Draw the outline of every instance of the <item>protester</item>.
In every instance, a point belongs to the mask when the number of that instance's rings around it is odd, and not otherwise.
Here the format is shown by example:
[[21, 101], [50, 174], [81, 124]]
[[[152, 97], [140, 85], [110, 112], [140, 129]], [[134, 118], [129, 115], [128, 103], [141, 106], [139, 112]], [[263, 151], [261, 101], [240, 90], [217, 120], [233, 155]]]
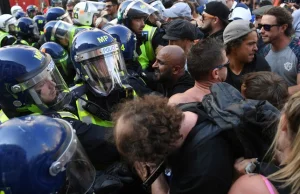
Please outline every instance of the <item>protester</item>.
[[174, 45], [169, 45], [162, 48], [158, 53], [156, 57], [156, 62], [151, 66], [154, 70], [154, 79], [158, 81], [159, 83], [157, 91], [161, 93], [166, 97], [169, 97], [177, 93], [185, 92], [187, 90], [193, 87], [195, 81], [191, 77], [188, 72], [186, 72], [184, 67], [185, 65], [186, 59], [184, 51], [178, 46]]
[[228, 8], [229, 8], [231, 13], [230, 14], [228, 19], [231, 20], [237, 20], [241, 19], [243, 20], [250, 21], [252, 19], [251, 12], [249, 8], [246, 4], [242, 3], [238, 3], [237, 1], [233, 0], [226, 0], [226, 4]]
[[104, 17], [109, 21], [113, 20], [113, 19], [117, 18], [118, 7], [119, 5], [118, 6], [118, 1], [116, 0], [107, 0], [105, 1], [106, 5], [106, 10], [107, 14]]
[[294, 31], [292, 24], [293, 19], [291, 15], [288, 11], [283, 8], [279, 7], [273, 7], [264, 14], [261, 21], [262, 26], [261, 31], [262, 38], [264, 42], [269, 44], [262, 51], [263, 55], [268, 62], [270, 66], [272, 71], [283, 77], [289, 86], [289, 92], [291, 95], [295, 93], [300, 90], [300, 70], [299, 65], [300, 57], [300, 53], [299, 38], [293, 37]]
[[167, 9], [165, 9], [163, 13], [166, 18], [167, 16], [167, 20], [170, 21], [177, 19], [182, 19], [190, 21], [192, 18], [192, 14], [191, 9], [187, 3], [183, 2], [180, 2], [176, 3], [171, 7]]
[[[227, 193], [232, 181], [233, 159], [229, 144], [221, 135], [217, 135], [203, 142], [199, 141], [194, 135], [198, 133], [197, 123], [198, 115], [191, 112], [182, 112], [177, 108], [167, 104], [167, 99], [155, 96], [147, 96], [133, 101], [126, 102], [119, 107], [114, 115], [115, 127], [114, 134], [116, 145], [119, 151], [130, 163], [134, 164], [142, 180], [148, 178], [151, 172], [156, 169], [158, 164], [165, 160], [172, 171], [172, 177], [169, 187], [163, 174], [151, 185], [152, 193], [180, 193], [184, 194], [201, 193]], [[207, 127], [215, 127], [204, 125], [201, 130]]]
[[263, 71], [259, 72], [255, 72], [247, 73], [242, 79], [242, 81], [241, 92], [244, 97], [248, 99], [262, 100], [266, 100], [268, 101], [274, 106], [281, 110], [283, 106], [286, 102], [289, 96], [288, 91], [288, 86], [284, 79], [275, 73], [271, 72]]
[[199, 31], [197, 30], [196, 26], [185, 20], [180, 19], [176, 19], [178, 20], [171, 21], [167, 29], [166, 28], [166, 33], [163, 37], [164, 39], [169, 40], [169, 45], [175, 45], [180, 46], [184, 51], [187, 56], [195, 40], [199, 39], [198, 34]]
[[237, 20], [230, 23], [225, 29], [223, 35], [224, 39], [224, 43], [226, 47], [226, 53], [229, 60], [230, 61], [226, 82], [232, 85], [239, 90], [241, 89], [241, 77], [245, 74], [250, 72], [265, 71], [270, 71], [270, 67], [264, 58], [260, 56], [256, 55], [257, 49], [257, 43], [258, 39], [256, 30], [253, 24], [248, 21], [242, 20]]
[[[282, 113], [275, 138], [271, 147], [273, 157], [279, 165], [273, 163], [265, 164], [263, 169], [261, 163], [259, 171], [261, 175], [244, 175], [234, 183], [229, 193], [230, 194], [236, 194], [241, 193], [246, 194], [250, 193], [265, 194], [271, 193], [290, 194], [298, 194], [300, 189], [300, 184], [298, 176], [300, 172], [298, 167], [299, 161], [299, 129], [299, 117], [300, 93], [298, 92], [290, 98], [284, 107]], [[245, 168], [244, 164], [237, 169], [240, 173]]]
[[228, 23], [228, 17], [230, 12], [229, 9], [221, 2], [213, 1], [206, 4], [204, 11], [202, 14], [202, 24], [200, 25], [200, 29], [205, 33], [205, 37], [216, 38], [223, 42], [223, 32]]
[[210, 93], [210, 88], [213, 83], [225, 81], [227, 74], [227, 69], [228, 61], [225, 50], [222, 43], [214, 39], [208, 38], [200, 42], [193, 46], [188, 56], [187, 62], [188, 64], [188, 70], [191, 76], [195, 79], [195, 83], [194, 87], [188, 90], [183, 93], [179, 93], [172, 96], [169, 100], [169, 104], [178, 104], [192, 102], [201, 102], [204, 96]]

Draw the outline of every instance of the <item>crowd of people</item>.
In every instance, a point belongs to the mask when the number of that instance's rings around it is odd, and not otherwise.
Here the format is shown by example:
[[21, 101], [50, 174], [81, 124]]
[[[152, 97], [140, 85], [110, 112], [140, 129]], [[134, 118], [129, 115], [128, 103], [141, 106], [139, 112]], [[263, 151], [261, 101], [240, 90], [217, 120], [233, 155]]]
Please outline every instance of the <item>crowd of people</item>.
[[10, 14], [0, 14], [0, 194], [92, 193], [99, 194], [194, 194], [198, 193], [213, 194], [300, 194], [300, 38], [300, 10], [297, 2], [283, 2], [267, 0], [250, 1], [220, 0], [197, 1], [189, 0], [111, 0], [97, 1], [75, 0], [51, 0], [51, 6], [42, 10], [34, 5], [29, 5], [25, 11], [19, 5], [12, 5]]

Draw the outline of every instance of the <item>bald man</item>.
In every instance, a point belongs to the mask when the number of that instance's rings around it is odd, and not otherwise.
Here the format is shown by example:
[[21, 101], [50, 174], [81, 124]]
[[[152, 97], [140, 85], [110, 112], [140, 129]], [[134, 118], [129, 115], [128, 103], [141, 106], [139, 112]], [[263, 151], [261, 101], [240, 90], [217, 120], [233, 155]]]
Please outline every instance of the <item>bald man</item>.
[[181, 93], [186, 91], [194, 86], [194, 81], [187, 71], [186, 73], [184, 66], [185, 66], [186, 58], [184, 50], [180, 47], [175, 45], [168, 45], [159, 50], [157, 54], [155, 63], [151, 66], [154, 70], [155, 74], [154, 75], [154, 79], [160, 83], [158, 87], [157, 91], [161, 93], [166, 97], [169, 97], [177, 93]]

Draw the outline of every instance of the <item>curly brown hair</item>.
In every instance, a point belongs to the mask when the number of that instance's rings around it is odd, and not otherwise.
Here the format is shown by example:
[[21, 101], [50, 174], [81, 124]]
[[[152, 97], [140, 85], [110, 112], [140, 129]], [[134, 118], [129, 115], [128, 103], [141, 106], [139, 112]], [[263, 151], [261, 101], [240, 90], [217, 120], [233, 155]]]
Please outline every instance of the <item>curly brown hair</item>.
[[[113, 113], [113, 120], [116, 125], [114, 132], [114, 136], [118, 150], [129, 162], [133, 162], [137, 161], [142, 162], [149, 162], [157, 164], [166, 158], [174, 149], [175, 144], [182, 136], [179, 131], [184, 116], [182, 111], [175, 107], [167, 104], [168, 99], [159, 96], [149, 95], [134, 100], [128, 101], [119, 105], [116, 112]], [[116, 132], [121, 123], [123, 132]], [[123, 130], [125, 125], [127, 129]]]

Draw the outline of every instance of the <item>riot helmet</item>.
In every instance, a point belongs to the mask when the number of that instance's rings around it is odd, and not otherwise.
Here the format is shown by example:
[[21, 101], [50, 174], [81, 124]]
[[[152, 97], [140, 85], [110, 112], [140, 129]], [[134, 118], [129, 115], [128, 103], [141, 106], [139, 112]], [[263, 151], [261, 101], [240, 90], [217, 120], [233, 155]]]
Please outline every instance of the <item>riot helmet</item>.
[[100, 15], [98, 10], [96, 6], [93, 4], [89, 2], [78, 2], [74, 7], [73, 11], [73, 15], [75, 23], [83, 26], [92, 26], [95, 19], [96, 16], [96, 18]]
[[118, 25], [118, 24], [113, 26], [109, 26], [103, 30], [105, 30], [107, 32], [112, 36], [120, 43], [120, 47], [125, 61], [130, 60], [134, 60], [138, 57], [135, 51], [136, 49], [136, 42], [137, 40], [135, 35], [131, 30], [126, 27], [122, 25]]
[[38, 8], [34, 5], [29, 5], [28, 7], [27, 5], [26, 12], [27, 10], [27, 15], [31, 18], [32, 18], [37, 14], [38, 10]]
[[60, 119], [55, 119], [44, 116], [23, 116], [25, 117], [14, 118], [3, 123], [0, 127], [0, 171], [2, 179], [0, 182], [0, 190], [9, 193], [28, 193], [32, 194], [47, 193], [58, 193], [62, 191], [69, 194], [83, 193], [87, 193], [92, 186], [95, 179], [95, 170], [85, 153], [76, 135], [75, 131], [67, 121]]
[[46, 24], [46, 21], [45, 16], [41, 15], [36, 15], [33, 19], [34, 21], [37, 25], [38, 29], [40, 33], [43, 32], [45, 24]]
[[24, 17], [28, 17], [27, 13], [26, 13], [23, 11], [18, 11], [15, 15], [16, 20], [18, 20], [20, 18]]
[[0, 15], [0, 30], [1, 30], [10, 34], [14, 35], [15, 33], [16, 25], [17, 21], [16, 21], [15, 17], [11, 16], [13, 15], [7, 14], [2, 14], [4, 15]]
[[99, 29], [95, 29], [81, 32], [75, 36], [72, 46], [71, 51], [71, 59], [73, 63], [77, 73], [81, 79], [88, 83], [92, 91], [95, 96], [108, 96], [113, 90], [118, 88], [122, 88], [122, 80], [126, 80], [128, 75], [123, 57], [119, 47], [119, 45], [113, 37], [107, 33]]
[[53, 8], [49, 8], [46, 13], [46, 21], [48, 22], [56, 20], [61, 20], [71, 24], [73, 24], [73, 23], [68, 12], [66, 12], [63, 8], [59, 7], [51, 7]]
[[14, 46], [9, 46], [0, 48], [0, 88], [1, 92], [0, 99], [0, 105], [2, 109], [8, 117], [12, 117], [20, 115], [23, 112], [35, 112], [43, 112], [49, 110], [62, 110], [65, 106], [69, 104], [72, 98], [69, 92], [69, 90], [65, 82], [52, 59], [50, 55], [43, 53], [32, 47], [20, 45], [16, 45]]
[[22, 17], [24, 18], [20, 18], [17, 22], [17, 28], [16, 26], [17, 35], [22, 37], [25, 38], [33, 38], [34, 40], [38, 40], [40, 35], [37, 24], [33, 21], [33, 19], [26, 17]]
[[23, 11], [22, 7], [18, 6], [19, 5], [15, 5], [11, 7], [11, 15], [15, 17], [16, 13], [19, 11]]

